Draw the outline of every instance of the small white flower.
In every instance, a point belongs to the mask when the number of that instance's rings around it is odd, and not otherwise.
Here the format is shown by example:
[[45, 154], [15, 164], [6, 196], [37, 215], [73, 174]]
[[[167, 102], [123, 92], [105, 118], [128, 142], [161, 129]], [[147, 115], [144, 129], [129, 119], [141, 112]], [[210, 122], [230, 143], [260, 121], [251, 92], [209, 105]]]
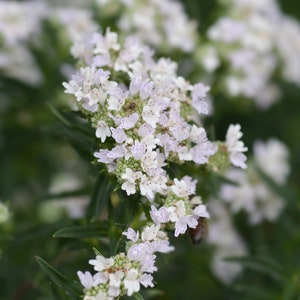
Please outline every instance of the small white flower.
[[120, 297], [120, 288], [118, 287], [110, 286], [108, 290], [108, 295], [113, 298], [111, 298], [112, 300], [118, 297], [119, 295]]
[[158, 209], [153, 205], [152, 204], [150, 214], [153, 221], [154, 222], [157, 224], [163, 223], [167, 223], [169, 220], [169, 215], [166, 207], [163, 206]]
[[149, 200], [153, 200], [154, 198], [153, 184], [152, 184], [150, 180], [146, 175], [142, 175], [140, 183], [140, 189], [141, 195], [146, 196]]
[[208, 218], [210, 217], [208, 211], [207, 213], [207, 209], [205, 205], [201, 204], [200, 204], [194, 208], [193, 213], [195, 215], [198, 217]]
[[125, 156], [125, 150], [123, 145], [119, 145], [121, 146], [117, 146], [112, 149], [108, 152], [107, 157], [110, 158], [114, 159], [121, 158]]
[[248, 150], [247, 147], [244, 146], [244, 144], [240, 139], [243, 135], [241, 131], [241, 126], [238, 124], [235, 125], [231, 124], [228, 129], [226, 135], [226, 145], [228, 149], [229, 152], [244, 152]]
[[97, 255], [95, 260], [89, 260], [89, 264], [93, 265], [95, 270], [96, 271], [100, 271], [100, 272], [110, 267], [114, 264], [114, 260], [113, 258], [109, 258], [107, 259], [104, 257], [100, 255]]
[[142, 233], [141, 236], [142, 241], [148, 241], [155, 240], [157, 239], [157, 235], [160, 229], [160, 225], [150, 225], [152, 226], [147, 226], [144, 228]]
[[120, 124], [120, 126], [119, 127], [127, 130], [128, 129], [132, 128], [135, 125], [139, 118], [139, 114], [138, 113], [134, 113], [132, 114], [128, 117], [121, 119]]
[[101, 120], [102, 121], [98, 121], [96, 132], [96, 137], [100, 138], [102, 143], [104, 143], [106, 139], [106, 137], [110, 137], [111, 136], [111, 132], [108, 126], [105, 122]]
[[239, 167], [246, 170], [247, 166], [245, 162], [246, 162], [247, 158], [243, 153], [237, 152], [233, 152], [235, 153], [231, 153], [229, 157], [231, 162], [234, 166]]
[[148, 252], [149, 254], [149, 246], [145, 243], [140, 243], [138, 244], [134, 244], [128, 249], [127, 253], [127, 257], [131, 260], [138, 261], [142, 261], [145, 256]]
[[199, 84], [194, 85], [194, 88], [192, 92], [192, 105], [197, 111], [200, 115], [200, 113], [207, 114], [209, 113], [209, 107], [205, 99], [207, 93], [210, 89], [210, 87], [205, 85], [201, 83], [197, 83]]
[[113, 298], [109, 297], [106, 292], [104, 292], [100, 291], [95, 297], [95, 300], [113, 300]]
[[146, 151], [146, 145], [143, 143], [141, 143], [137, 140], [136, 139], [134, 145], [131, 146], [131, 151], [134, 158], [138, 160], [142, 160], [140, 159], [145, 155]]
[[228, 129], [226, 135], [226, 141], [225, 143], [230, 154], [230, 160], [232, 164], [238, 167], [240, 167], [244, 169], [247, 167], [245, 163], [246, 159], [246, 156], [241, 152], [244, 152], [248, 150], [248, 148], [244, 146], [244, 144], [240, 139], [243, 135], [241, 131], [241, 126], [238, 124], [235, 125], [231, 124]]
[[143, 83], [141, 76], [137, 76], [139, 77], [135, 77], [131, 79], [129, 87], [130, 94], [133, 95], [137, 94], [140, 90]]
[[[171, 247], [168, 240], [157, 239], [159, 240], [153, 241], [151, 242], [150, 246], [151, 250], [154, 254], [154, 252], [168, 253], [174, 250], [174, 248], [172, 245]], [[162, 233], [162, 231], [159, 232]], [[159, 236], [159, 233], [158, 234]]]
[[94, 285], [94, 282], [93, 277], [90, 272], [87, 271], [84, 273], [80, 271], [78, 271], [77, 274], [81, 283], [84, 288], [89, 289]]
[[157, 153], [153, 151], [147, 151], [143, 157], [141, 159], [141, 164], [143, 169], [147, 174], [149, 171], [149, 169], [152, 169], [157, 167], [158, 165], [157, 157]]
[[138, 131], [139, 136], [144, 137], [142, 138], [149, 136], [147, 135], [152, 135], [154, 132], [154, 127], [153, 127], [149, 124], [147, 123], [145, 123], [141, 126], [140, 127]]
[[145, 274], [142, 274], [140, 278], [140, 283], [145, 287], [149, 287], [147, 286], [154, 287], [153, 280], [153, 279], [152, 275], [144, 273]]
[[113, 162], [114, 158], [110, 157], [109, 156], [109, 155], [111, 151], [106, 149], [100, 149], [99, 151], [94, 153], [94, 155], [97, 159], [98, 157], [98, 162], [103, 162], [101, 163], [109, 164]]
[[204, 164], [208, 162], [208, 157], [216, 153], [217, 148], [213, 143], [207, 140], [200, 143], [192, 148], [191, 148], [190, 152], [192, 156], [194, 162], [198, 164]]
[[94, 51], [95, 54], [102, 54], [106, 53], [111, 49], [117, 51], [120, 49], [120, 45], [118, 43], [118, 37], [116, 33], [114, 32], [110, 32], [109, 28], [106, 32], [105, 36], [99, 35], [97, 35], [97, 39]]
[[158, 122], [159, 116], [159, 111], [153, 107], [149, 106], [150, 105], [145, 105], [143, 109], [142, 116], [145, 122], [146, 122], [154, 128], [156, 127], [156, 123]]
[[128, 228], [128, 230], [123, 232], [122, 234], [126, 236], [127, 238], [128, 239], [134, 242], [134, 243], [138, 240], [139, 236], [139, 232], [134, 231], [132, 228]]
[[100, 284], [104, 284], [107, 283], [108, 279], [109, 279], [108, 274], [107, 272], [99, 272], [95, 274], [93, 278], [94, 278], [94, 286], [96, 286]]
[[71, 80], [70, 82], [63, 82], [62, 85], [63, 85], [65, 89], [65, 93], [72, 94], [76, 95], [75, 94], [80, 90], [81, 90], [81, 88], [75, 80]]
[[125, 141], [127, 136], [126, 135], [124, 130], [118, 127], [119, 128], [115, 128], [111, 127], [110, 128], [112, 135], [113, 139], [114, 138], [116, 142], [120, 144], [124, 142]]
[[124, 272], [122, 271], [117, 271], [114, 273], [109, 274], [109, 284], [111, 287], [120, 288], [121, 284], [121, 282], [124, 276]]
[[139, 291], [140, 290], [139, 273], [136, 269], [133, 268], [129, 270], [124, 280], [124, 287], [127, 291], [127, 295], [130, 296], [132, 296], [132, 294]]
[[169, 214], [169, 218], [171, 222], [176, 222], [181, 217], [185, 216], [186, 214], [186, 209], [183, 201], [182, 200], [178, 200], [173, 206], [167, 207], [168, 212]]
[[175, 151], [178, 155], [179, 159], [185, 161], [191, 161], [193, 159], [192, 155], [189, 150], [188, 147], [185, 146], [181, 147], [183, 146], [178, 146]]
[[178, 180], [176, 177], [174, 180], [174, 185], [171, 186], [171, 189], [173, 193], [179, 197], [188, 197], [190, 194], [189, 189], [186, 182], [183, 180]]
[[126, 170], [125, 174], [122, 174], [121, 178], [126, 181], [122, 184], [121, 188], [126, 191], [127, 195], [135, 194], [136, 192], [136, 186], [137, 182], [142, 176], [142, 172], [138, 171], [139, 172], [134, 172], [132, 169], [128, 168], [126, 168]]
[[175, 231], [174, 236], [177, 237], [180, 235], [178, 234], [183, 234], [186, 232], [187, 228], [187, 227], [194, 228], [196, 227], [198, 223], [196, 219], [192, 216], [186, 215], [188, 216], [183, 216], [178, 219], [175, 223]]

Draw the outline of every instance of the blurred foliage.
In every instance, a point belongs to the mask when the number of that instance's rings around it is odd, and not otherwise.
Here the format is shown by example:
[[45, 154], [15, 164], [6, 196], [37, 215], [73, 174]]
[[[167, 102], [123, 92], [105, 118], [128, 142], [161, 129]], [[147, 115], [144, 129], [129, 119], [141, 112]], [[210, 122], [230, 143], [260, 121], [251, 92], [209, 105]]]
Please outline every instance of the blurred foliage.
[[[43, 34], [42, 48], [32, 48], [35, 59], [42, 73], [43, 83], [36, 87], [0, 74], [0, 166], [0, 199], [8, 204], [12, 214], [10, 222], [4, 226], [0, 226], [0, 280], [1, 284], [0, 299], [25, 300], [80, 299], [80, 287], [75, 283], [77, 270], [86, 269], [87, 262], [93, 254], [93, 246], [104, 255], [111, 255], [124, 245], [120, 234], [137, 211], [142, 211], [142, 206], [135, 201], [124, 201], [124, 196], [119, 192], [110, 196], [116, 185], [113, 179], [105, 176], [91, 162], [92, 152], [95, 145], [91, 131], [78, 115], [69, 112], [65, 109], [62, 83], [65, 79], [60, 69], [61, 62], [71, 61], [66, 48], [60, 49], [56, 34], [46, 26], [47, 34]], [[223, 139], [229, 123], [241, 123], [245, 144], [250, 146], [258, 138], [265, 139], [275, 135], [289, 147], [292, 170], [288, 186], [282, 192], [286, 201], [286, 208], [276, 223], [265, 222], [260, 225], [249, 227], [243, 214], [239, 214], [235, 222], [250, 251], [248, 259], [232, 259], [244, 265], [245, 270], [233, 284], [228, 286], [223, 284], [215, 278], [210, 269], [212, 248], [204, 242], [196, 247], [187, 236], [170, 240], [177, 250], [173, 253], [159, 256], [159, 271], [155, 276], [156, 290], [143, 291], [141, 295], [146, 299], [166, 300], [171, 299], [278, 299], [291, 300], [300, 298], [300, 261], [299, 257], [300, 237], [299, 215], [300, 211], [300, 131], [299, 88], [282, 84], [284, 98], [267, 111], [259, 111], [250, 103], [241, 105], [238, 100], [229, 104], [219, 95], [216, 99], [215, 114], [206, 121], [208, 127], [213, 127], [216, 137]], [[39, 212], [40, 204], [58, 195], [51, 195], [50, 186], [56, 174], [64, 171], [79, 174], [84, 185], [77, 191], [77, 195], [89, 195], [91, 200], [84, 219], [73, 220], [66, 217], [50, 223], [42, 219]], [[199, 31], [205, 30], [212, 17], [214, 0], [187, 0], [182, 1], [191, 17], [199, 20]], [[284, 10], [300, 19], [300, 4], [294, 1], [280, 0]], [[60, 195], [60, 199], [71, 196], [67, 193]], [[209, 188], [213, 191], [214, 177]], [[104, 216], [109, 216], [104, 223]]]

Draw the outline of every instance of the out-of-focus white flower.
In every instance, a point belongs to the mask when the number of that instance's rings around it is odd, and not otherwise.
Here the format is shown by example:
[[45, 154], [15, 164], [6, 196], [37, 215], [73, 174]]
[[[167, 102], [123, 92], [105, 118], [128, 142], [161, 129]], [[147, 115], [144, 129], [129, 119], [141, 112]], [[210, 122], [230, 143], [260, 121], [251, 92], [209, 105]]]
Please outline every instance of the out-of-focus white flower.
[[211, 218], [209, 222], [208, 242], [214, 246], [214, 250], [211, 267], [215, 275], [224, 283], [229, 284], [242, 272], [243, 268], [239, 263], [224, 260], [228, 257], [247, 256], [247, 249], [242, 239], [238, 234], [232, 224], [229, 213], [223, 203], [219, 201], [214, 200], [209, 202], [209, 209], [211, 212]]
[[[220, 198], [228, 202], [233, 213], [243, 210], [247, 212], [250, 224], [256, 224], [262, 222], [263, 220], [274, 221], [276, 220], [284, 207], [284, 200], [270, 188], [250, 162], [249, 168], [244, 172], [232, 169], [227, 171], [226, 176], [238, 184], [237, 186], [228, 184], [222, 185], [220, 192]], [[265, 174], [271, 177], [276, 182], [281, 185], [285, 183], [289, 171], [288, 158], [288, 152], [286, 146], [277, 140], [276, 139], [272, 139], [265, 143], [260, 141], [256, 142], [254, 148], [254, 155], [253, 159]]]
[[36, 33], [40, 30], [41, 26], [41, 22], [48, 14], [47, 10], [48, 6], [41, 2], [31, 1], [26, 2], [8, 1], [0, 1], [0, 34], [4, 39], [5, 43], [9, 46], [15, 46], [20, 43], [28, 40], [32, 34]]
[[259, 141], [255, 142], [254, 147], [254, 159], [263, 172], [264, 172], [273, 179], [279, 184], [284, 184], [286, 181], [288, 173], [289, 175], [290, 167], [288, 161], [289, 154], [288, 149], [284, 144], [277, 139], [273, 138], [264, 143], [265, 142]]
[[64, 7], [60, 7], [56, 8], [50, 13], [48, 18], [53, 21], [58, 22], [62, 27], [65, 33], [67, 38], [69, 39], [70, 43], [74, 43], [82, 39], [85, 35], [90, 34], [98, 30], [99, 30], [99, 26], [93, 21], [93, 17], [91, 11], [87, 9], [74, 7], [74, 6], [70, 7], [66, 6]]
[[97, 2], [99, 9], [109, 12], [109, 8], [113, 7], [120, 10], [119, 15], [115, 9], [111, 9], [111, 12], [118, 17], [117, 24], [121, 32], [136, 36], [144, 42], [153, 46], [161, 52], [170, 52], [173, 50], [179, 50], [183, 52], [189, 53], [193, 51], [197, 41], [196, 26], [196, 22], [190, 20], [184, 10], [183, 6], [179, 2], [170, 0], [162, 0], [158, 1], [148, 0], [144, 1], [132, 0], [120, 0], [104, 1], [102, 0]]
[[[300, 23], [284, 14], [280, 9], [276, 0], [260, 1], [236, 0], [220, 0], [220, 16], [207, 31], [208, 42], [199, 45], [196, 53], [196, 58], [203, 68], [209, 72], [214, 71], [217, 66], [222, 66], [223, 75], [218, 78], [218, 87], [230, 96], [235, 97], [241, 96], [253, 100], [260, 109], [267, 109], [280, 98], [280, 91], [273, 79], [277, 74], [277, 70], [281, 70], [282, 78], [299, 85], [300, 81], [300, 74], [299, 69], [300, 61], [298, 53], [300, 48]], [[212, 75], [211, 80], [215, 80]]]
[[276, 43], [279, 55], [281, 60], [282, 70], [282, 74], [285, 79], [298, 85], [300, 85], [300, 59], [298, 54], [300, 50], [300, 26], [299, 21], [290, 17], [286, 16], [282, 16], [280, 24], [280, 33], [276, 37]]
[[4, 223], [8, 221], [10, 217], [10, 212], [8, 206], [6, 205], [2, 202], [0, 202], [0, 224]]
[[43, 77], [32, 55], [28, 49], [23, 45], [21, 44], [15, 47], [3, 48], [0, 51], [0, 66], [1, 72], [5, 73], [7, 77], [15, 78], [33, 86], [37, 86], [43, 82]]

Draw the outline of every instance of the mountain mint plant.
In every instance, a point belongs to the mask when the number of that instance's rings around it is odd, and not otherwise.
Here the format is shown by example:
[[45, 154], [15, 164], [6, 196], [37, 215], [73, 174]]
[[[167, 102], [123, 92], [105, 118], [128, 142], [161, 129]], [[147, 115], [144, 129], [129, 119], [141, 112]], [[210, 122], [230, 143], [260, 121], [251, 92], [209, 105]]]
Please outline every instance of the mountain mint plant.
[[217, 160], [219, 149], [223, 149], [221, 155], [226, 156], [227, 162], [242, 168], [246, 168], [244, 151], [248, 150], [239, 139], [242, 135], [239, 125], [231, 125], [228, 130], [225, 142], [213, 142], [208, 139], [203, 123], [203, 117], [209, 112], [206, 97], [209, 87], [201, 83], [193, 85], [182, 77], [177, 75], [177, 63], [167, 58], [154, 59], [153, 52], [149, 47], [141, 43], [136, 37], [128, 36], [123, 40], [119, 39], [118, 34], [108, 29], [105, 34], [96, 33], [84, 41], [76, 43], [71, 51], [78, 60], [79, 70], [69, 82], [64, 82], [65, 92], [73, 95], [79, 111], [94, 129], [98, 149], [93, 153], [98, 163], [105, 165], [107, 173], [115, 176], [119, 186], [128, 196], [137, 194], [148, 201], [148, 224], [137, 231], [129, 227], [123, 234], [127, 237], [126, 251], [107, 259], [99, 254], [90, 262], [97, 274], [77, 272], [84, 289], [85, 300], [102, 299], [114, 299], [125, 294], [129, 296], [140, 290], [140, 285], [154, 287], [152, 273], [158, 269], [155, 265], [156, 252], [166, 253], [174, 249], [169, 243], [166, 230], [174, 230], [175, 237], [185, 233], [188, 229], [197, 227], [199, 218], [209, 218], [209, 214], [196, 190], [197, 180], [188, 175], [178, 178], [171, 176], [168, 168], [172, 164], [180, 166], [188, 162], [198, 166], [214, 164], [213, 156]]

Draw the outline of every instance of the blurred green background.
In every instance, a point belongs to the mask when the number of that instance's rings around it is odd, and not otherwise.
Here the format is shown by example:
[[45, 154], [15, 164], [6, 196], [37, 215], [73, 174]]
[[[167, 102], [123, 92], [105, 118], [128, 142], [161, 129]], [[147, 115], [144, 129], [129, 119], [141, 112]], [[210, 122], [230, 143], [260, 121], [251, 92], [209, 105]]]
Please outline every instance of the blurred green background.
[[[62, 273], [76, 280], [76, 270], [86, 269], [87, 262], [93, 255], [92, 246], [97, 246], [97, 239], [53, 239], [52, 234], [63, 226], [83, 224], [84, 220], [73, 220], [66, 217], [66, 212], [48, 203], [51, 199], [76, 198], [92, 194], [92, 188], [95, 181], [95, 171], [89, 161], [75, 151], [70, 142], [76, 147], [83, 140], [78, 136], [72, 136], [71, 131], [80, 128], [82, 135], [86, 134], [86, 142], [91, 144], [92, 136], [90, 131], [79, 124], [64, 127], [51, 107], [56, 107], [60, 111], [66, 110], [62, 84], [65, 79], [60, 70], [61, 61], [72, 61], [65, 49], [59, 49], [58, 37], [46, 27], [45, 48], [33, 49], [44, 78], [43, 84], [34, 87], [0, 73], [0, 199], [9, 206], [12, 215], [8, 223], [0, 227], [0, 280], [1, 284], [0, 299], [6, 300], [33, 299], [68, 299], [55, 290], [52, 283], [45, 277], [35, 260], [36, 255], [44, 258]], [[289, 147], [291, 171], [287, 187], [280, 191], [284, 196], [286, 203], [286, 208], [279, 219], [274, 223], [265, 222], [260, 225], [252, 227], [247, 226], [244, 215], [240, 214], [234, 221], [240, 233], [246, 241], [253, 259], [240, 262], [245, 266], [245, 270], [232, 285], [226, 285], [217, 280], [211, 272], [210, 265], [212, 247], [204, 243], [194, 246], [186, 236], [172, 241], [176, 249], [175, 253], [159, 256], [159, 271], [155, 276], [158, 291], [145, 291], [145, 297], [152, 297], [157, 300], [210, 299], [300, 299], [300, 227], [299, 223], [300, 201], [300, 89], [289, 84], [279, 82], [283, 91], [283, 99], [266, 111], [261, 111], [250, 105], [242, 105], [238, 102], [233, 102], [229, 105], [221, 98], [216, 99], [219, 108], [214, 115], [207, 120], [207, 124], [214, 127], [216, 137], [223, 140], [229, 123], [240, 123], [244, 134], [243, 140], [250, 150], [255, 140], [276, 137]], [[206, 0], [188, 0], [182, 2], [190, 16], [199, 21], [200, 32], [206, 29], [212, 19], [216, 1]], [[58, 174], [66, 174], [71, 177], [75, 174], [80, 183], [68, 191], [56, 191], [52, 192], [51, 188]], [[285, 12], [300, 19], [300, 3], [292, 0], [281, 0], [280, 5]], [[71, 115], [65, 114], [69, 121], [73, 119]]]

